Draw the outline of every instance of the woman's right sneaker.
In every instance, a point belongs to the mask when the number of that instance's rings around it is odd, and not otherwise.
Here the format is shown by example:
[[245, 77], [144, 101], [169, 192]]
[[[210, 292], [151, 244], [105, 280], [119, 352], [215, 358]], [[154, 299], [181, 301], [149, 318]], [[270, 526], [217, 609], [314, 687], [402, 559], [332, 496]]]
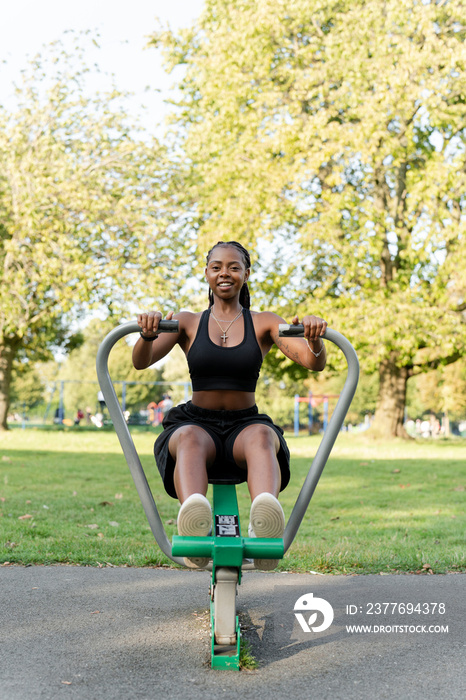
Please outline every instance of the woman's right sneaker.
[[[252, 502], [250, 514], [250, 521], [248, 531], [249, 537], [272, 538], [282, 538], [285, 526], [285, 516], [281, 505], [276, 497], [269, 493], [265, 492], [256, 497]], [[255, 559], [254, 562], [256, 568], [264, 570], [270, 570], [275, 569], [279, 561], [278, 559]]]
[[[210, 504], [207, 498], [199, 492], [188, 497], [183, 503], [180, 508], [177, 519], [178, 534], [181, 536], [196, 537], [203, 537], [208, 535], [211, 530], [212, 522], [212, 513]], [[187, 567], [199, 569], [206, 567], [209, 561], [209, 558], [197, 557], [183, 559]]]

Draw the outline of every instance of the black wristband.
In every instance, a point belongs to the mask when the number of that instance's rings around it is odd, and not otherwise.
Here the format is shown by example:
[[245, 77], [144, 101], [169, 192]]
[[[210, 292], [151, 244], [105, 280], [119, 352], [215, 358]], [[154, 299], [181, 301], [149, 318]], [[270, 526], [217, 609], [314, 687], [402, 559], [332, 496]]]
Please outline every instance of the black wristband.
[[140, 335], [140, 337], [145, 341], [152, 341], [159, 337], [157, 335], [150, 337], [144, 335], [141, 330]]

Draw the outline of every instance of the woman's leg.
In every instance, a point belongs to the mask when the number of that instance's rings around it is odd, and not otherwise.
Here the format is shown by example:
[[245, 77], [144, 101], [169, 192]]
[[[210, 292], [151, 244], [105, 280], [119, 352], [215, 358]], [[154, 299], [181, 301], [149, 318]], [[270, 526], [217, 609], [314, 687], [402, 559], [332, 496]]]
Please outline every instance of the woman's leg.
[[[265, 425], [259, 424], [254, 424], [242, 430], [236, 439], [233, 448], [233, 457], [240, 468], [247, 468], [247, 481], [252, 503], [250, 514], [250, 521], [248, 530], [249, 536], [279, 538], [283, 536], [285, 521], [283, 510], [277, 499], [280, 490], [281, 480], [281, 473], [277, 457], [280, 446], [279, 438], [273, 429]], [[273, 570], [278, 564], [278, 559], [255, 559], [256, 568], [264, 570]]]
[[[215, 460], [216, 450], [214, 442], [207, 432], [198, 426], [192, 425], [186, 425], [175, 431], [169, 441], [169, 451], [175, 462], [174, 477], [174, 484], [176, 492], [181, 504], [177, 519], [178, 533], [183, 536], [199, 537], [206, 536], [211, 529], [212, 519], [211, 507], [205, 496], [208, 486], [207, 467]], [[185, 564], [192, 568], [205, 568], [209, 560], [203, 557], [185, 558]]]
[[262, 424], [253, 424], [243, 429], [236, 438], [233, 448], [233, 457], [238, 466], [248, 471], [247, 482], [252, 501], [261, 493], [267, 492], [277, 497], [280, 491], [281, 479], [281, 473], [277, 457], [280, 447], [279, 439], [273, 428]]
[[216, 449], [213, 439], [204, 429], [195, 425], [186, 425], [176, 430], [170, 438], [168, 447], [171, 455], [175, 462], [174, 477], [174, 485], [178, 498], [182, 504], [190, 495], [195, 493], [206, 494], [208, 486], [207, 467], [211, 465], [215, 459]]

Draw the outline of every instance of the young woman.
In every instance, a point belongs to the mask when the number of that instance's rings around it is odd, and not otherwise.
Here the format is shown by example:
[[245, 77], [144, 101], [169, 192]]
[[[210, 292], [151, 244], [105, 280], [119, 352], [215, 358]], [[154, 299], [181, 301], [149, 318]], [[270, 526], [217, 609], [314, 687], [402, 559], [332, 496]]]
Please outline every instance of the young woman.
[[[322, 337], [328, 324], [322, 319], [309, 314], [302, 318], [305, 338], [283, 338], [278, 335], [279, 324], [286, 322], [273, 312], [251, 312], [247, 282], [250, 275], [250, 256], [238, 242], [218, 242], [208, 253], [205, 273], [209, 288], [209, 309], [201, 313], [169, 312], [166, 318], [179, 320], [179, 333], [157, 335], [157, 328], [163, 314], [159, 311], [138, 314], [141, 337], [133, 348], [133, 364], [136, 369], [144, 369], [162, 359], [178, 343], [186, 355], [193, 388], [192, 400], [171, 409], [163, 420], [163, 431], [154, 446], [155, 458], [167, 492], [181, 503], [177, 522], [179, 534], [186, 536], [206, 536], [211, 529], [212, 513], [206, 495], [208, 483], [238, 483], [247, 481], [252, 502], [248, 535], [260, 537], [282, 537], [286, 518], [277, 497], [289, 481], [289, 452], [281, 430], [267, 415], [259, 413], [255, 403], [255, 389], [263, 359], [274, 344], [288, 357], [309, 370], [321, 371], [327, 362]], [[256, 568], [276, 568], [277, 560], [255, 560]], [[201, 568], [207, 565], [207, 559], [191, 559], [186, 564]], [[293, 325], [301, 322], [295, 315]]]

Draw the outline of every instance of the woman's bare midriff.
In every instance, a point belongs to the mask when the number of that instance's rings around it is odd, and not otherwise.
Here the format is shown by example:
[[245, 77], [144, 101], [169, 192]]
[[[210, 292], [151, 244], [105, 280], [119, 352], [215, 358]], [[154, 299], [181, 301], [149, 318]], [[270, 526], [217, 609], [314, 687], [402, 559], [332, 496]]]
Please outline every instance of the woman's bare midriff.
[[255, 404], [255, 392], [246, 392], [231, 390], [212, 390], [210, 391], [199, 391], [193, 392], [192, 399], [192, 403], [196, 406], [210, 410], [241, 410], [253, 407]]

